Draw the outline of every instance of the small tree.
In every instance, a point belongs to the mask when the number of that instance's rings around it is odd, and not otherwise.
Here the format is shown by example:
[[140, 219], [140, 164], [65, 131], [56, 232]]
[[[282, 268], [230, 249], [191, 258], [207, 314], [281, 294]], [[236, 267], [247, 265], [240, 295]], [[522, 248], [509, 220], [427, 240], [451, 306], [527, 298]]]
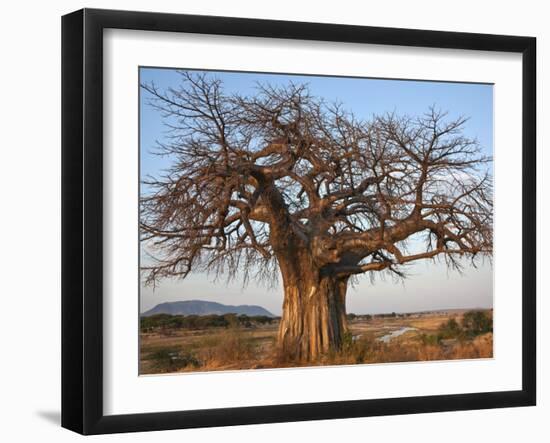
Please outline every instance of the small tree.
[[354, 276], [385, 271], [404, 278], [404, 267], [415, 260], [441, 258], [456, 269], [465, 263], [459, 258], [492, 254], [492, 181], [486, 166], [491, 159], [482, 155], [477, 142], [462, 135], [465, 118], [448, 120], [445, 114], [432, 109], [416, 118], [387, 114], [363, 121], [337, 104], [329, 104], [310, 94], [306, 85], [289, 84], [285, 87], [259, 86], [254, 96], [224, 93], [221, 81], [208, 76], [183, 72], [181, 87], [162, 91], [150, 83], [141, 86], [152, 97], [151, 104], [165, 117], [170, 133], [158, 148], [172, 160], [166, 175], [145, 181], [151, 191], [141, 197], [141, 239], [148, 250], [157, 254], [154, 262], [143, 267], [148, 283], [167, 277], [185, 277], [193, 270], [214, 271], [234, 276], [240, 271], [262, 277], [279, 270], [284, 288], [283, 313], [278, 337], [279, 345], [286, 354], [309, 361], [332, 349], [339, 349], [346, 330], [345, 302], [347, 287]]

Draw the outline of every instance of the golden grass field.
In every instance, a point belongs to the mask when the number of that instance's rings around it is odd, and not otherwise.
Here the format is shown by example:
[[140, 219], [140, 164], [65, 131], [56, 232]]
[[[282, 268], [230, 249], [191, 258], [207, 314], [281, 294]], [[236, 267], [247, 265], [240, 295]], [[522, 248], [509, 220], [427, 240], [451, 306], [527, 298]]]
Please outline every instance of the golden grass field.
[[[251, 369], [323, 365], [359, 364], [460, 359], [491, 358], [493, 354], [493, 341], [492, 332], [472, 336], [453, 338], [442, 338], [442, 326], [452, 318], [461, 323], [464, 311], [439, 312], [392, 317], [357, 318], [348, 321], [349, 331], [341, 351], [323, 355], [316, 363], [289, 361], [277, 353], [276, 340], [278, 320], [267, 325], [235, 326], [227, 328], [215, 327], [199, 330], [173, 328], [140, 333], [140, 374], [152, 374], [182, 372]], [[485, 311], [490, 314], [492, 323], [492, 311]], [[389, 339], [391, 333], [397, 334]]]

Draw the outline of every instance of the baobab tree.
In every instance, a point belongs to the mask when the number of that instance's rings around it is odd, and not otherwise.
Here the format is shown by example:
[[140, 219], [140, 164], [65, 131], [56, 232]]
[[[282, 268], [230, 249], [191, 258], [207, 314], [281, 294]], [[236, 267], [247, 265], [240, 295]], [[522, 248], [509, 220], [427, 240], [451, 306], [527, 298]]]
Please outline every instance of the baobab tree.
[[346, 330], [346, 290], [356, 276], [384, 272], [405, 278], [407, 264], [421, 259], [438, 259], [457, 269], [492, 255], [492, 182], [489, 157], [484, 156], [478, 143], [462, 134], [466, 118], [452, 119], [434, 108], [417, 117], [386, 114], [363, 120], [342, 106], [312, 95], [306, 85], [289, 83], [285, 86], [258, 85], [253, 95], [225, 93], [222, 81], [209, 75], [182, 71], [180, 87], [161, 90], [153, 84], [141, 84], [152, 105], [163, 115], [169, 132], [158, 148], [161, 155], [169, 156], [170, 166], [163, 175], [147, 179], [141, 201], [140, 231], [143, 244], [156, 257], [142, 268], [148, 284], [167, 277], [185, 278], [192, 271], [265, 276], [271, 270], [279, 271], [284, 289], [283, 311], [278, 334], [278, 348], [289, 357], [312, 362], [330, 350], [339, 350]]

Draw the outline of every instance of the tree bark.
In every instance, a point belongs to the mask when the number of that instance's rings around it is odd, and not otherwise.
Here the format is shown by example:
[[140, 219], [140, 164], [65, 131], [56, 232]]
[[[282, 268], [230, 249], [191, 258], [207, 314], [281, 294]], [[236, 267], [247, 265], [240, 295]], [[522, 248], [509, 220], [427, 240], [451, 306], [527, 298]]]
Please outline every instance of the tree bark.
[[336, 351], [340, 349], [347, 329], [346, 321], [345, 300], [347, 285], [347, 279], [322, 275], [319, 269], [315, 268], [307, 258], [299, 257], [286, 263], [280, 263], [284, 287], [284, 293], [283, 312], [278, 335], [278, 342], [280, 351], [285, 358], [309, 362], [318, 360], [322, 355], [330, 351]]

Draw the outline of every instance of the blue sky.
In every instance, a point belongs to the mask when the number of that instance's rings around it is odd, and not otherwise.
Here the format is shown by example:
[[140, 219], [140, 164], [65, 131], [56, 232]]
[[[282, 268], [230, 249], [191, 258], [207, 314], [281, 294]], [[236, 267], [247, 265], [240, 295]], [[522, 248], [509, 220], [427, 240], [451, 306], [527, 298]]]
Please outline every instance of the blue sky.
[[[449, 119], [460, 115], [470, 117], [464, 128], [464, 135], [477, 139], [487, 155], [493, 155], [493, 85], [477, 84], [358, 78], [326, 77], [272, 74], [221, 72], [217, 71], [210, 74], [222, 80], [226, 91], [230, 93], [253, 94], [258, 82], [274, 85], [284, 85], [290, 82], [308, 84], [311, 93], [328, 101], [338, 101], [358, 117], [368, 118], [375, 114], [394, 112], [413, 116], [423, 114], [431, 105], [449, 113]], [[348, 293], [348, 312], [363, 313], [419, 310], [460, 307], [492, 307], [492, 268], [488, 263], [475, 269], [469, 268], [461, 275], [446, 270], [445, 266], [426, 261], [413, 264], [409, 269], [411, 276], [403, 283], [377, 280], [373, 286], [367, 277]], [[161, 283], [154, 291], [147, 287], [141, 288], [141, 311], [146, 310], [158, 303], [177, 300], [198, 299], [217, 301], [228, 304], [260, 304], [278, 315], [281, 311], [282, 291], [281, 286], [271, 289], [253, 283], [244, 289], [239, 281], [229, 285], [224, 282], [213, 282], [205, 275], [195, 274], [182, 281], [169, 280]], [[147, 104], [148, 94], [142, 90], [140, 94], [140, 176], [156, 175], [169, 164], [170, 159], [151, 155], [156, 140], [162, 140], [166, 131], [160, 114]], [[174, 69], [140, 68], [140, 78], [142, 83], [154, 82], [160, 90], [178, 86], [181, 77]]]

